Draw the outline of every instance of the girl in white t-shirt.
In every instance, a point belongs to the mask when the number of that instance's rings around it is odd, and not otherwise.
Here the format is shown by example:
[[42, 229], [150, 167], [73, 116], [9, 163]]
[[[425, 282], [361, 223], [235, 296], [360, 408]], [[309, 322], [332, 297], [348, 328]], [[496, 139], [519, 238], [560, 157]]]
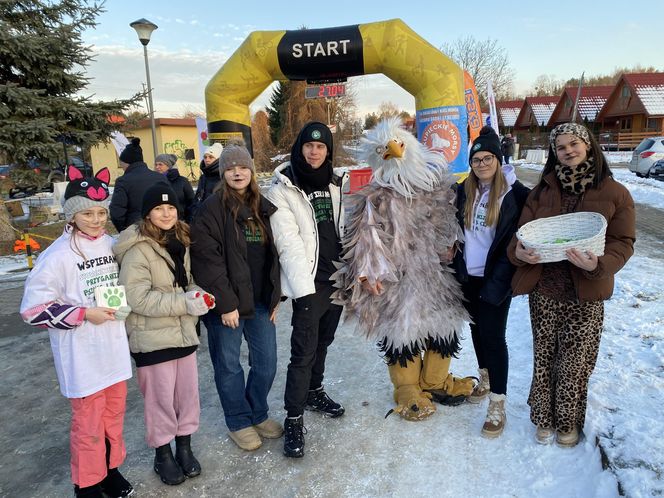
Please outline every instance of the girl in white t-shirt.
[[[133, 487], [118, 471], [126, 456], [123, 429], [127, 388], [125, 381], [132, 376], [127, 337], [123, 320], [130, 311], [128, 307], [117, 309], [97, 306], [95, 299], [95, 287], [118, 285], [119, 269], [112, 251], [112, 238], [105, 233], [108, 212], [110, 172], [105, 167], [92, 178], [84, 178], [79, 170], [70, 166], [68, 173], [70, 181], [65, 192], [64, 212], [67, 223], [63, 234], [40, 255], [34, 268], [27, 279], [20, 310], [25, 323], [48, 329], [61, 393], [70, 400], [72, 409], [70, 440], [72, 478], [76, 496], [99, 497], [103, 496], [124, 497], [133, 493]], [[110, 289], [111, 293], [118, 299], [119, 289]]]

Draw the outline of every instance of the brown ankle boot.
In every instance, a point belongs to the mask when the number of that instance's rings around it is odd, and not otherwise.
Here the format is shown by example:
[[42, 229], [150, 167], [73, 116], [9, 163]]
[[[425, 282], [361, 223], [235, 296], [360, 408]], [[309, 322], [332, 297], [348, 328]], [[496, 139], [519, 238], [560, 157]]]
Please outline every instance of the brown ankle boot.
[[502, 394], [489, 393], [489, 405], [487, 411], [486, 419], [481, 432], [484, 437], [493, 438], [500, 436], [504, 429], [506, 423], [505, 400], [506, 396]]

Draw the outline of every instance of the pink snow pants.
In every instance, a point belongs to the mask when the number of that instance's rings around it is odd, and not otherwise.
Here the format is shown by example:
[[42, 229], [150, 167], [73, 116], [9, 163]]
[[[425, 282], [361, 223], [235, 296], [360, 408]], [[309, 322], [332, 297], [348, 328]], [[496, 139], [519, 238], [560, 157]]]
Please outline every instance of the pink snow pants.
[[137, 375], [140, 389], [144, 398], [144, 415], [146, 430], [146, 442], [150, 447], [157, 448], [170, 442], [176, 436], [189, 435], [197, 431], [199, 424], [200, 411], [196, 352], [185, 357], [149, 366], [137, 368]]
[[[89, 396], [82, 398], [71, 398], [72, 415], [70, 435], [71, 469], [73, 483], [81, 487], [86, 487], [94, 485], [100, 482], [106, 477], [108, 468], [118, 468], [123, 462], [126, 455], [126, 449], [122, 434], [125, 411], [127, 390], [126, 381], [121, 381]], [[109, 464], [107, 468], [107, 456], [106, 439], [110, 446]]]

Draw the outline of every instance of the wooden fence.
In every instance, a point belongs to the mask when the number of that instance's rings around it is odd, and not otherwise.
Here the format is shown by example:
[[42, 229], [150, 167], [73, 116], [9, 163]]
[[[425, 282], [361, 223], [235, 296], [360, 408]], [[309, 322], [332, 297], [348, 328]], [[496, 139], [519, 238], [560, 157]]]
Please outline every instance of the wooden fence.
[[599, 134], [599, 142], [603, 149], [608, 150], [634, 150], [644, 138], [664, 135], [664, 131], [652, 131], [650, 132], [603, 132]]

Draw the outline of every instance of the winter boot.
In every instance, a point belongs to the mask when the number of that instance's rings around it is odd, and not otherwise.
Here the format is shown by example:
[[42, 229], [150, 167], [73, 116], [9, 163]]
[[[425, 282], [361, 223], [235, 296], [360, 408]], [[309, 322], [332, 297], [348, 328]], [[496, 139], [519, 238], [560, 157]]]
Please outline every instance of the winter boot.
[[75, 496], [85, 498], [104, 498], [100, 484], [99, 483], [94, 485], [82, 488], [76, 485], [74, 486]]
[[504, 429], [506, 423], [505, 402], [506, 395], [502, 394], [489, 393], [489, 404], [485, 421], [481, 433], [484, 436], [490, 438], [495, 438], [501, 435]]
[[575, 426], [571, 431], [567, 432], [556, 431], [556, 442], [558, 446], [563, 447], [573, 447], [577, 445], [579, 441], [579, 431]]
[[537, 443], [543, 445], [548, 445], [553, 443], [554, 437], [554, 431], [552, 428], [543, 426], [538, 426], [536, 430], [535, 438]]
[[102, 491], [111, 498], [122, 498], [130, 496], [134, 492], [134, 488], [132, 486], [122, 475], [117, 468], [109, 469], [106, 477], [100, 484]]
[[303, 424], [303, 416], [302, 415], [295, 417], [286, 417], [284, 425], [284, 455], [288, 457], [299, 458], [304, 456], [304, 447], [305, 445], [304, 434], [306, 434], [306, 429]]
[[482, 367], [479, 371], [479, 381], [468, 398], [469, 403], [479, 403], [489, 394], [490, 390], [490, 385], [489, 378], [488, 369]]
[[320, 388], [308, 391], [307, 401], [305, 405], [305, 410], [315, 411], [319, 412], [328, 417], [335, 418], [342, 416], [345, 412], [344, 408], [341, 404], [337, 403], [330, 398], [321, 386]]
[[169, 443], [155, 449], [154, 470], [160, 477], [163, 483], [170, 485], [178, 485], [185, 481], [185, 476], [182, 470], [175, 460], [172, 453], [170, 443]]
[[280, 438], [283, 434], [284, 430], [281, 424], [274, 420], [268, 418], [262, 422], [253, 426], [256, 431], [261, 437], [269, 439], [275, 439]]
[[252, 425], [236, 431], [230, 431], [229, 434], [230, 438], [235, 442], [238, 447], [246, 451], [253, 451], [262, 446], [262, 441], [257, 431]]
[[434, 401], [444, 405], [455, 406], [465, 402], [473, 387], [473, 379], [468, 377], [466, 378], [458, 378], [449, 373], [449, 368], [451, 360], [450, 356], [443, 356], [438, 352], [427, 350], [425, 353], [419, 383], [422, 390], [430, 394]]
[[394, 409], [403, 419], [415, 421], [425, 419], [435, 412], [436, 408], [431, 401], [431, 394], [427, 392], [423, 392], [420, 386], [420, 371], [422, 367], [422, 361], [420, 356], [416, 355], [412, 361], [407, 361], [406, 367], [402, 367], [398, 362], [392, 365], [388, 365], [389, 374], [394, 387], [394, 399], [397, 405]]
[[190, 445], [191, 439], [191, 435], [187, 435], [183, 436], [175, 436], [176, 450], [175, 459], [186, 477], [190, 478], [198, 476], [201, 472], [201, 468], [200, 464], [193, 454]]

